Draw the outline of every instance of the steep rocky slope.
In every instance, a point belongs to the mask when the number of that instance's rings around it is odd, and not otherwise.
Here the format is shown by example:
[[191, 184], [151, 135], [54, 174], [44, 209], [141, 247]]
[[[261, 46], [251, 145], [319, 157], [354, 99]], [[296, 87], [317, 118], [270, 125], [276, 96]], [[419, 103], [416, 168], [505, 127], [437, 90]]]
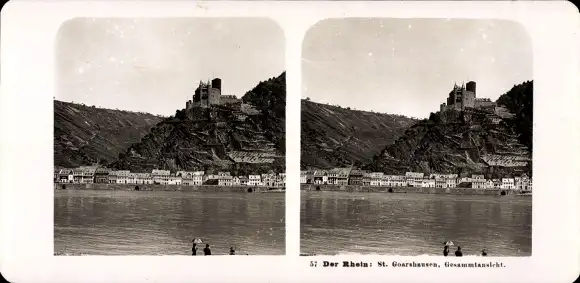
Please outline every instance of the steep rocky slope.
[[98, 162], [105, 164], [116, 160], [119, 153], [125, 151], [131, 144], [136, 142], [146, 135], [153, 126], [163, 118], [151, 114], [99, 108], [54, 100], [54, 165], [61, 167], [74, 167]]
[[145, 172], [155, 168], [173, 170], [203, 170], [213, 172], [220, 170], [228, 170], [235, 174], [243, 174], [265, 172], [272, 170], [283, 172], [285, 167], [285, 101], [286, 97], [285, 72], [279, 76], [260, 83], [242, 97], [243, 105], [214, 105], [209, 108], [196, 107], [191, 110], [178, 110], [175, 115], [160, 122], [139, 142], [132, 145], [126, 152], [119, 155], [119, 159], [113, 166], [119, 169], [125, 169], [137, 172]]
[[532, 82], [527, 82], [516, 86], [498, 99], [497, 104], [508, 109], [514, 117], [507, 116], [499, 117], [484, 110], [456, 111], [449, 111], [433, 113], [426, 119], [409, 128], [402, 137], [393, 144], [388, 146], [379, 154], [374, 157], [372, 163], [365, 167], [371, 170], [389, 173], [403, 174], [407, 171], [451, 173], [458, 173], [465, 176], [475, 173], [481, 173], [491, 177], [498, 177], [504, 175], [515, 175], [523, 173], [531, 174], [531, 154], [533, 87]]
[[318, 168], [327, 168], [352, 165], [361, 165], [369, 160], [383, 149], [385, 145], [390, 144], [403, 134], [406, 129], [418, 121], [403, 116], [359, 111], [302, 100], [301, 107], [301, 169]]

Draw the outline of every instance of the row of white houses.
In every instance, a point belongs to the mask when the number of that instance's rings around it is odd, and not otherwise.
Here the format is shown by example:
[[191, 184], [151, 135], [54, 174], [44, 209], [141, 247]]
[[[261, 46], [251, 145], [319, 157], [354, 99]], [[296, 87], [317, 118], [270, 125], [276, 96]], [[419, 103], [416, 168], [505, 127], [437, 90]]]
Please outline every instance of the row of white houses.
[[381, 172], [369, 172], [348, 168], [337, 168], [328, 170], [301, 171], [300, 180], [302, 184], [350, 185], [375, 186], [398, 187], [414, 187], [437, 188], [467, 188], [490, 189], [519, 190], [531, 190], [532, 184], [532, 179], [525, 174], [515, 178], [485, 179], [484, 175], [473, 175], [470, 177], [461, 177], [457, 174], [432, 174], [428, 175], [418, 172], [408, 172], [404, 175], [388, 175]]
[[94, 166], [81, 166], [83, 167], [73, 168], [55, 169], [54, 180], [55, 183], [79, 183], [83, 184], [94, 183], [125, 184], [149, 184], [172, 185], [184, 185], [191, 186], [208, 185], [231, 186], [255, 186], [284, 187], [286, 183], [286, 178], [285, 173], [276, 173], [272, 172], [265, 174], [260, 174], [245, 176], [233, 176], [228, 172], [220, 172], [217, 174], [207, 174], [203, 171], [179, 171], [172, 173], [168, 170], [160, 170], [156, 169], [149, 173], [135, 173], [128, 170], [120, 170], [116, 171], [104, 167]]

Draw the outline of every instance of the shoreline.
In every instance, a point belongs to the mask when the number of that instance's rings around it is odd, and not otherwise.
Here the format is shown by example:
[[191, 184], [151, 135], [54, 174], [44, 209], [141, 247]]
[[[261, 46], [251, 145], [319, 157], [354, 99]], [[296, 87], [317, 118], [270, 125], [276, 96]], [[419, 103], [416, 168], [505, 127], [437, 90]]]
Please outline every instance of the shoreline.
[[[411, 255], [407, 255], [391, 254], [387, 253], [383, 254], [379, 253], [359, 253], [353, 252], [355, 253], [333, 253], [327, 254], [305, 253], [301, 253], [300, 256], [303, 257], [311, 256], [312, 257], [329, 257], [342, 256], [346, 257], [355, 255], [358, 256], [365, 256], [396, 257], [445, 257], [441, 254], [435, 253], [431, 254]], [[523, 258], [527, 257], [531, 257], [531, 253], [528, 255], [507, 255], [503, 254], [483, 256], [480, 254], [476, 253], [474, 254], [465, 254], [461, 257], [519, 257], [517, 258], [523, 257]], [[450, 253], [447, 257], [456, 258], [456, 256]]]
[[415, 194], [437, 194], [460, 195], [479, 195], [502, 196], [516, 196], [519, 192], [515, 190], [495, 189], [485, 189], [463, 188], [434, 188], [412, 187], [398, 187], [376, 186], [348, 185], [333, 185], [311, 184], [300, 184], [300, 191], [320, 191], [343, 192], [359, 193], [360, 192], [385, 193], [395, 193], [404, 194], [408, 193]]
[[236, 193], [234, 192], [243, 193], [285, 193], [285, 188], [276, 187], [240, 186], [228, 186], [206, 185], [197, 186], [175, 185], [140, 184], [119, 184], [97, 183], [89, 184], [67, 183], [53, 183], [54, 187], [54, 190], [92, 190], [115, 191], [166, 191], [189, 192], [219, 192]]
[[[115, 191], [165, 191], [188, 192], [200, 192], [251, 193], [285, 193], [285, 188], [276, 187], [244, 186], [229, 186], [207, 185], [196, 186], [176, 185], [135, 184], [117, 184], [95, 183], [91, 184], [59, 183], [53, 183], [54, 190], [92, 190]], [[375, 186], [349, 185], [336, 185], [300, 184], [300, 191], [348, 192], [353, 193], [369, 192], [372, 193], [425, 194], [469, 195], [508, 196], [514, 196], [531, 197], [533, 194], [525, 195], [517, 195], [520, 193], [515, 190], [491, 189], [455, 188], [434, 188], [412, 187], [397, 187]]]
[[[59, 251], [60, 252], [53, 252], [53, 256], [64, 256], [62, 257], [69, 256], [102, 256], [104, 255], [102, 254], [93, 254], [89, 253], [71, 252], [72, 253], [67, 252], [63, 252]], [[151, 255], [137, 255], [140, 256], [194, 256], [190, 254], [153, 254]], [[224, 253], [214, 254], [213, 251], [211, 256], [248, 256], [252, 255], [248, 253], [243, 254], [239, 254], [231, 255], [228, 253]], [[284, 256], [280, 254], [266, 255], [268, 254], [253, 254], [256, 255], [277, 256]], [[198, 254], [200, 255], [195, 255], [198, 256], [206, 256], [203, 254]], [[117, 255], [110, 255], [113, 256], [119, 256]], [[105, 255], [103, 256], [108, 256], [109, 255]]]

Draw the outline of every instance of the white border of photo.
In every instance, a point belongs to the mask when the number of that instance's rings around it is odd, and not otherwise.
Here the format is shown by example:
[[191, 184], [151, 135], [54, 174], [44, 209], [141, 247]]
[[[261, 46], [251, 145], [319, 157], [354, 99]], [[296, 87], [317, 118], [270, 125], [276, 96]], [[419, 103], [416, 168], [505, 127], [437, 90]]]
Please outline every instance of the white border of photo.
[[[555, 1], [521, 2], [435, 2], [341, 2], [253, 2], [119, 1], [85, 2], [11, 1], [3, 7], [1, 17], [1, 37], [0, 156], [0, 272], [11, 282], [47, 281], [68, 282], [102, 281], [107, 282], [161, 281], [174, 282], [190, 281], [211, 282], [351, 282], [387, 281], [496, 282], [534, 282], [573, 281], [578, 275], [580, 263], [579, 173], [580, 141], [579, 121], [580, 91], [579, 86], [580, 46], [578, 40], [579, 23], [578, 10], [572, 3]], [[476, 261], [475, 256], [465, 258], [374, 256], [299, 257], [300, 219], [299, 165], [300, 143], [301, 53], [305, 32], [319, 20], [342, 17], [507, 19], [517, 22], [524, 26], [532, 39], [534, 54], [534, 184], [532, 242], [532, 256], [517, 258], [486, 258], [486, 262], [502, 262], [506, 268], [378, 268], [375, 262], [435, 262], [441, 265], [446, 261], [458, 263]], [[285, 31], [288, 96], [287, 103], [287, 132], [286, 256], [205, 257], [177, 256], [89, 256], [85, 257], [53, 256], [54, 208], [52, 179], [53, 169], [53, 143], [54, 49], [57, 32], [63, 22], [77, 17], [267, 17], [277, 22]], [[373, 268], [320, 268], [322, 260], [336, 261], [373, 262]], [[310, 261], [318, 261], [318, 268], [310, 268]]]

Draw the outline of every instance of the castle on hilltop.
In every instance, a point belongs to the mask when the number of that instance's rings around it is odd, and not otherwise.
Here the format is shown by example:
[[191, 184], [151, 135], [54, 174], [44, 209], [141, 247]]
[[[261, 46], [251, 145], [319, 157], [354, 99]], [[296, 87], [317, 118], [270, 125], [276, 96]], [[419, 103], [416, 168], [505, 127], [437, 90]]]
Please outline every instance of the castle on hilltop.
[[463, 83], [461, 87], [455, 84], [449, 95], [447, 99], [447, 103], [442, 103], [440, 106], [440, 111], [443, 112], [447, 110], [456, 110], [461, 111], [467, 108], [480, 108], [495, 107], [496, 103], [491, 101], [489, 98], [476, 98], [476, 84], [474, 81], [470, 81], [466, 84]]
[[186, 102], [186, 109], [191, 109], [195, 107], [207, 108], [213, 105], [221, 105], [241, 103], [241, 100], [237, 98], [233, 95], [222, 95], [222, 82], [220, 78], [214, 78], [214, 79], [205, 83], [200, 81], [198, 86], [191, 100]]

